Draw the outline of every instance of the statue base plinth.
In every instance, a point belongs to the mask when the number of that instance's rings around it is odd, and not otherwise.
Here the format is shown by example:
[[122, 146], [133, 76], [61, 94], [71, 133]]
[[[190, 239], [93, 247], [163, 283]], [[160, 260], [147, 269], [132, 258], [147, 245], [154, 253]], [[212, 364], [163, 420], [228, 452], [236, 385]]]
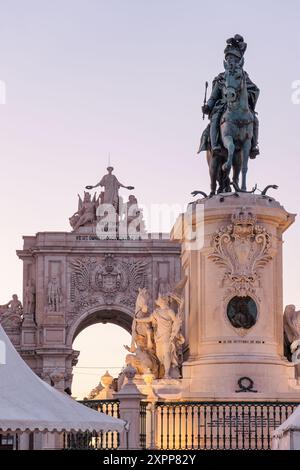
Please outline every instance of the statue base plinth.
[[[156, 399], [173, 400], [181, 399], [183, 387], [183, 383], [181, 379], [163, 378], [154, 380], [150, 388], [152, 389], [153, 395]], [[149, 385], [146, 385], [141, 375], [136, 375], [133, 380], [140, 392], [148, 396], [149, 396]]]
[[181, 398], [182, 392], [182, 381], [178, 379], [167, 378], [160, 379], [154, 380], [153, 385], [153, 389], [158, 398], [166, 400], [177, 400]]
[[274, 198], [248, 193], [239, 193], [238, 197], [220, 195], [200, 200], [189, 206], [188, 211], [179, 218], [172, 232], [173, 239], [182, 241], [182, 269], [188, 279], [185, 296], [185, 335], [189, 348], [189, 356], [183, 366], [182, 399], [243, 400], [300, 399], [300, 390], [294, 365], [285, 359], [283, 350], [282, 235], [294, 221], [295, 215], [288, 213]]
[[241, 358], [233, 356], [230, 360], [227, 356], [219, 357], [202, 358], [198, 360], [192, 360], [183, 364], [182, 397], [193, 400], [202, 399], [225, 400], [242, 401], [246, 399], [255, 401], [270, 400], [300, 400], [300, 384], [295, 378], [295, 369], [294, 365], [286, 360], [279, 360], [275, 357], [269, 356], [264, 357], [251, 355]]

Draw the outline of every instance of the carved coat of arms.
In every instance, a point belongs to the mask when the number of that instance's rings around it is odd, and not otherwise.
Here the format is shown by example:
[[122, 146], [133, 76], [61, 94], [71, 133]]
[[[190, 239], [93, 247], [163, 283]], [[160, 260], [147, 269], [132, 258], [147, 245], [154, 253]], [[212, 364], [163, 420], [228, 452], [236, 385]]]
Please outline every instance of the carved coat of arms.
[[147, 286], [147, 278], [146, 267], [148, 263], [144, 260], [122, 259], [117, 258], [112, 254], [106, 254], [104, 258], [100, 260], [96, 258], [79, 258], [71, 260], [71, 266], [72, 270], [71, 277], [71, 302], [75, 304], [75, 309], [80, 310], [100, 303], [108, 305], [119, 302], [130, 307], [134, 306], [138, 289]]
[[260, 278], [259, 274], [259, 270], [265, 266], [272, 258], [271, 236], [264, 227], [258, 224], [256, 216], [252, 213], [242, 209], [237, 213], [232, 215], [231, 224], [220, 229], [214, 236], [212, 242], [212, 252], [208, 257], [219, 266], [225, 269], [223, 280], [223, 285], [228, 286], [233, 294], [243, 297], [254, 294]]

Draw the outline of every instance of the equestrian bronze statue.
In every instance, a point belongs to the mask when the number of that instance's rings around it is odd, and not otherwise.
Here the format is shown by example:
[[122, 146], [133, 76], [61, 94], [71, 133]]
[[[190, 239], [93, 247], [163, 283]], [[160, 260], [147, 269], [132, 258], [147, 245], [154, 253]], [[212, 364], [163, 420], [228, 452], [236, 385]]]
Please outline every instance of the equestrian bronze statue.
[[[259, 154], [258, 143], [258, 133], [259, 123], [255, 109], [260, 90], [250, 79], [247, 73], [243, 68], [244, 64], [244, 56], [247, 46], [242, 36], [237, 35], [227, 40], [227, 45], [225, 49], [224, 72], [220, 74], [214, 79], [210, 98], [204, 104], [202, 108], [203, 113], [209, 116], [210, 122], [202, 134], [199, 152], [206, 150], [211, 182], [211, 196], [216, 193], [231, 192], [231, 182], [234, 187], [246, 192], [246, 178], [249, 158], [254, 159]], [[241, 187], [239, 182], [240, 172], [242, 176]], [[232, 183], [229, 177], [232, 168]]]

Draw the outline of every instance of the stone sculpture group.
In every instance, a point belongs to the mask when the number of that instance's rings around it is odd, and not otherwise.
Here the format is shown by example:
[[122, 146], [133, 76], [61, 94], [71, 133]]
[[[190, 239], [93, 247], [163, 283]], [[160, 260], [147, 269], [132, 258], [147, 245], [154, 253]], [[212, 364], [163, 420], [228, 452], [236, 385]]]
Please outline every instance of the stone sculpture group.
[[130, 364], [137, 370], [138, 374], [143, 374], [150, 370], [154, 377], [161, 379], [179, 378], [181, 373], [182, 357], [182, 347], [185, 340], [181, 331], [183, 320], [182, 316], [183, 308], [183, 291], [186, 281], [186, 277], [169, 292], [159, 294], [155, 302], [157, 307], [149, 314], [149, 294], [146, 288], [139, 289], [132, 328], [132, 339], [130, 347], [124, 346], [130, 353], [126, 358], [126, 364]]
[[78, 209], [69, 219], [70, 224], [75, 232], [81, 227], [95, 225], [97, 222], [98, 231], [107, 235], [107, 232], [116, 232], [128, 235], [128, 226], [132, 227], [136, 233], [140, 234], [145, 232], [145, 227], [142, 216], [142, 211], [138, 206], [138, 201], [134, 195], [129, 195], [128, 202], [124, 204], [119, 194], [119, 189], [124, 188], [129, 190], [133, 190], [134, 186], [126, 186], [119, 182], [116, 176], [112, 174], [114, 168], [110, 166], [107, 169], [108, 173], [102, 177], [99, 183], [94, 186], [90, 185], [86, 186], [87, 190], [95, 189], [101, 186], [105, 188], [97, 197], [96, 192], [92, 197], [90, 193], [85, 191], [83, 200], [79, 194]]

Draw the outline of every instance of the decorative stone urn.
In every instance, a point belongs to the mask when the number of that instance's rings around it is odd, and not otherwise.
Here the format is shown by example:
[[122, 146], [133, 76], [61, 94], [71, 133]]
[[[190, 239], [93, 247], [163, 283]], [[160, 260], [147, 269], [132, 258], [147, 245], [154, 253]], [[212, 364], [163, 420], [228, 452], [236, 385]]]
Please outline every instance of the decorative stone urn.
[[113, 392], [112, 388], [113, 378], [109, 373], [107, 370], [106, 372], [101, 378], [101, 383], [104, 388], [100, 391], [96, 397], [96, 399], [100, 399], [101, 400], [106, 399], [111, 400], [109, 399], [113, 399]]

